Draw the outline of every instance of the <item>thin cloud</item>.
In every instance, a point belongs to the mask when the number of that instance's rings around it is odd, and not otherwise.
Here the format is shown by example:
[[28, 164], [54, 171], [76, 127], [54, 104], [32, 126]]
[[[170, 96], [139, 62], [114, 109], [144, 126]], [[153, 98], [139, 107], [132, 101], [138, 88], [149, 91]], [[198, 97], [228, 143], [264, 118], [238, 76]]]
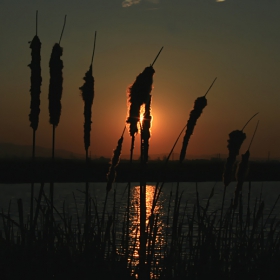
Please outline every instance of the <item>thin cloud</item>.
[[[127, 8], [125, 7], [129, 7], [133, 5], [138, 4], [142, 1], [140, 0], [124, 0], [122, 3], [122, 7]], [[160, 2], [160, 0], [146, 0], [144, 1], [149, 2], [153, 4], [159, 4]]]
[[216, 0], [216, 2], [225, 2], [225, 0]]
[[138, 4], [142, 1], [140, 0], [124, 0], [122, 3], [122, 7], [127, 8], [125, 7], [130, 7], [131, 5]]

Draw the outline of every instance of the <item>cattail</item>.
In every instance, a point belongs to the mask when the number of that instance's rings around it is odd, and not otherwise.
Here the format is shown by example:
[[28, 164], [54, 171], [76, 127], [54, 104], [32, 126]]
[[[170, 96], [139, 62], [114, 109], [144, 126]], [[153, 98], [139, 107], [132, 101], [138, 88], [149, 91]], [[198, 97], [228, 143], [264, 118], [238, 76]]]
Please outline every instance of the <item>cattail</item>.
[[[132, 86], [128, 90], [128, 104], [130, 104], [128, 112], [128, 116], [126, 122], [129, 126], [129, 132], [131, 137], [130, 160], [130, 167], [131, 169], [133, 154], [135, 137], [138, 132], [138, 124], [140, 120], [140, 108], [144, 103], [146, 107], [146, 105], [149, 100], [152, 89], [153, 80], [153, 76], [155, 72], [153, 66], [163, 48], [162, 47], [151, 65], [145, 68], [144, 71], [137, 76], [135, 81]], [[140, 211], [142, 214], [140, 214], [140, 258], [139, 263], [140, 269], [140, 273], [142, 276], [143, 268], [143, 261], [145, 257], [143, 259], [143, 252], [146, 253], [145, 244], [143, 249], [144, 239], [143, 240], [144, 235], [143, 233], [145, 230], [145, 217], [143, 217], [143, 205], [146, 205], [141, 198], [144, 195], [140, 195]], [[128, 184], [127, 201], [127, 211], [126, 242], [126, 246], [128, 249], [129, 240], [129, 225], [130, 213], [129, 209], [130, 201], [130, 180]], [[142, 142], [141, 144], [141, 159], [142, 157]], [[128, 258], [128, 250], [125, 257]], [[148, 141], [146, 136], [146, 143]], [[147, 151], [147, 144], [146, 149]]]
[[243, 142], [246, 138], [246, 134], [243, 131], [246, 126], [250, 121], [253, 117], [254, 117], [259, 113], [257, 113], [251, 117], [247, 122], [243, 128], [242, 130], [235, 130], [230, 133], [227, 147], [229, 151], [229, 155], [226, 162], [224, 170], [223, 178], [224, 186], [228, 186], [232, 179], [232, 176], [233, 166], [239, 153], [240, 148]]
[[83, 101], [84, 99], [84, 142], [85, 150], [89, 150], [88, 149], [90, 145], [90, 140], [91, 122], [92, 124], [91, 117], [91, 108], [93, 103], [94, 93], [94, 79], [92, 75], [92, 66], [91, 64], [89, 69], [86, 73], [84, 78], [83, 78], [85, 82], [83, 86], [79, 88], [81, 90]]
[[55, 128], [58, 124], [60, 119], [61, 111], [61, 101], [62, 93], [63, 85], [62, 87], [63, 81], [63, 77], [62, 72], [63, 66], [63, 62], [60, 57], [62, 56], [63, 52], [63, 50], [60, 44], [66, 22], [66, 17], [65, 15], [64, 23], [62, 31], [60, 38], [59, 43], [55, 43], [52, 50], [51, 57], [49, 63], [50, 72], [49, 95], [48, 94], [49, 102], [49, 114], [50, 118], [49, 121]]
[[[36, 11], [36, 34], [30, 43], [31, 53], [31, 58], [32, 56], [31, 62], [28, 66], [30, 67], [31, 71], [31, 86], [30, 90], [31, 98], [30, 108], [30, 112], [29, 116], [30, 126], [33, 130], [32, 157], [32, 161], [34, 164], [35, 157], [35, 153], [36, 131], [38, 127], [40, 110], [40, 98], [42, 78], [41, 75], [41, 54], [40, 56], [41, 48], [41, 43], [39, 38], [37, 35], [37, 27], [38, 11]], [[34, 189], [34, 183], [32, 180], [31, 184], [30, 209], [30, 228], [32, 228], [33, 218], [33, 211]]]
[[207, 101], [206, 96], [209, 91], [213, 85], [217, 78], [215, 78], [211, 85], [204, 96], [200, 97], [198, 97], [195, 101], [193, 110], [190, 112], [190, 116], [188, 122], [187, 121], [187, 126], [183, 141], [182, 148], [180, 154], [180, 163], [182, 163], [185, 158], [187, 149], [188, 143], [192, 134], [193, 134], [194, 128], [198, 119], [201, 115], [203, 110], [207, 105]]
[[137, 125], [140, 119], [140, 109], [141, 105], [145, 104], [147, 101], [152, 90], [153, 76], [155, 72], [155, 71], [152, 66], [151, 66], [144, 68], [144, 71], [137, 76], [135, 81], [132, 86], [128, 89], [128, 101], [130, 104], [129, 111], [129, 115], [126, 121], [129, 125], [129, 132], [131, 136], [136, 136], [134, 135], [138, 133], [138, 127]]
[[[54, 45], [52, 50], [51, 57], [49, 62], [50, 72], [49, 95], [48, 94], [49, 104], [49, 121], [52, 126], [53, 133], [52, 134], [52, 162], [54, 163], [55, 139], [55, 130], [59, 122], [61, 113], [61, 103], [63, 78], [62, 71], [63, 67], [63, 63], [60, 57], [62, 56], [63, 50], [60, 45], [60, 42], [62, 37], [66, 22], [66, 16], [64, 17], [64, 23], [59, 42]], [[51, 216], [53, 216], [53, 201], [54, 183], [52, 178], [50, 185], [50, 189], [51, 211]], [[53, 166], [53, 174], [54, 172], [54, 164]], [[51, 233], [53, 229], [51, 225]]]
[[144, 71], [137, 76], [135, 81], [132, 86], [128, 88], [128, 93], [127, 91], [128, 99], [128, 104], [130, 104], [128, 112], [128, 116], [126, 121], [129, 125], [129, 133], [133, 138], [138, 132], [138, 124], [140, 120], [140, 109], [141, 105], [146, 104], [148, 101], [150, 94], [152, 90], [153, 78], [155, 71], [153, 66], [161, 52], [163, 48], [163, 46], [158, 53], [152, 64], [144, 69]]
[[118, 144], [116, 148], [113, 152], [113, 157], [112, 157], [109, 169], [109, 171], [107, 174], [107, 186], [106, 191], [108, 192], [111, 190], [113, 182], [115, 181], [116, 173], [116, 168], [118, 165], [119, 164], [122, 147], [123, 139], [125, 128], [124, 129], [122, 135], [118, 141]]
[[83, 86], [80, 87], [81, 93], [84, 103], [84, 144], [86, 152], [86, 154], [90, 145], [90, 140], [91, 122], [92, 124], [91, 117], [92, 113], [91, 112], [94, 96], [94, 78], [92, 74], [92, 65], [95, 49], [96, 36], [96, 32], [95, 31], [95, 35], [94, 44], [92, 57], [91, 64], [89, 70], [85, 73], [84, 82]]
[[151, 135], [150, 131], [152, 119], [151, 112], [151, 100], [152, 96], [150, 95], [149, 94], [148, 99], [145, 105], [145, 111], [142, 123], [141, 138], [141, 153], [142, 159], [144, 163], [147, 163], [148, 159], [149, 141]]
[[233, 131], [229, 134], [228, 146], [227, 147], [229, 151], [229, 155], [226, 162], [223, 177], [223, 181], [225, 186], [228, 186], [231, 181], [232, 177], [232, 172], [233, 166], [236, 160], [237, 155], [239, 155], [239, 151], [241, 146], [243, 142], [246, 138], [246, 134], [243, 131], [237, 130]]
[[32, 56], [31, 62], [28, 66], [30, 67], [31, 71], [31, 86], [30, 90], [31, 98], [30, 111], [29, 118], [31, 128], [36, 131], [38, 127], [39, 118], [40, 110], [40, 101], [41, 85], [42, 81], [41, 72], [41, 57], [40, 53], [41, 49], [41, 43], [39, 38], [36, 34], [30, 43], [31, 52], [31, 56]]
[[49, 117], [50, 117], [49, 121], [51, 125], [57, 126], [59, 122], [61, 113], [61, 104], [63, 77], [62, 72], [63, 66], [63, 62], [60, 57], [62, 56], [63, 50], [57, 42], [53, 47], [50, 60], [49, 62], [50, 72], [49, 97], [48, 95], [49, 101]]
[[253, 140], [257, 129], [259, 121], [257, 124], [253, 135], [249, 146], [245, 154], [242, 154], [242, 159], [237, 168], [236, 175], [237, 184], [235, 190], [233, 206], [236, 207], [238, 203], [239, 194], [241, 193], [243, 184], [247, 175], [248, 171], [248, 164], [250, 155], [250, 151], [249, 151]]

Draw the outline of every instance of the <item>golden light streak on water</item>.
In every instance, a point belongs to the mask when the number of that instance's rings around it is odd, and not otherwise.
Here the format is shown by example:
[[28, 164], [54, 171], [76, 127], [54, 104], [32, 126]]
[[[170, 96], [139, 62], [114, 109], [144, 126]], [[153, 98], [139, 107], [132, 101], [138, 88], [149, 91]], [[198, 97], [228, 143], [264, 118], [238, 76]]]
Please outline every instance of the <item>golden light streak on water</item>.
[[[139, 239], [140, 231], [140, 186], [136, 186], [132, 192], [130, 226], [131, 224], [130, 233], [130, 238], [135, 241], [132, 247], [133, 253], [131, 254], [132, 258], [131, 260], [132, 266], [136, 267], [139, 263], [139, 253], [140, 243]], [[163, 216], [162, 205], [156, 205], [154, 212], [155, 215], [158, 214], [158, 220], [156, 225], [158, 228], [155, 240], [155, 258], [160, 260], [160, 255], [159, 248], [163, 247], [165, 243], [165, 237], [163, 233]], [[156, 187], [152, 185], [147, 185], [146, 188], [146, 229], [149, 223], [149, 218], [151, 214], [152, 203], [153, 203], [155, 189]], [[156, 279], [156, 275], [151, 275], [151, 279]], [[147, 242], [147, 251], [148, 249], [148, 240]], [[149, 236], [149, 229], [148, 234]]]

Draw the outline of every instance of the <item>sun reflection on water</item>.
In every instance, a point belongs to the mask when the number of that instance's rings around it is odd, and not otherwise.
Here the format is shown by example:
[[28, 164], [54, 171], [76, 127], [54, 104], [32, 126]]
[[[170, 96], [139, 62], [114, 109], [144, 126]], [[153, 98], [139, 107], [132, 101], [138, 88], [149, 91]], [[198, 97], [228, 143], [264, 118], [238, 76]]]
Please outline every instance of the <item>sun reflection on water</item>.
[[[130, 239], [134, 241], [130, 248], [132, 250], [130, 255], [132, 256], [131, 263], [136, 268], [139, 263], [139, 253], [140, 243], [139, 239], [140, 231], [140, 186], [135, 186], [132, 191], [131, 202], [130, 229]], [[163, 231], [163, 217], [162, 204], [156, 204], [154, 211], [155, 216], [158, 215], [156, 222], [156, 230], [155, 243], [154, 260], [155, 264], [159, 262], [162, 255], [161, 252], [161, 248], [163, 248], [165, 244], [165, 237]], [[146, 228], [147, 234], [146, 253], [148, 256], [149, 252], [148, 248], [151, 244], [149, 236], [151, 237], [155, 234], [153, 229], [151, 236], [150, 234], [150, 228], [149, 221], [151, 214], [151, 210], [153, 202], [155, 189], [156, 187], [152, 185], [146, 185]]]

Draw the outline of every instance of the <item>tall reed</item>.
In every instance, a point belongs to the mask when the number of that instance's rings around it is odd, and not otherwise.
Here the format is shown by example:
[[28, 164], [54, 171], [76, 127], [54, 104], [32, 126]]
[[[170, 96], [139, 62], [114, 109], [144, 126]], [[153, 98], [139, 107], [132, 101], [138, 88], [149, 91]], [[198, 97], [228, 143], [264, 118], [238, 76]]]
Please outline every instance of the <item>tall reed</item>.
[[194, 128], [198, 119], [201, 115], [203, 110], [207, 105], [207, 101], [206, 96], [212, 87], [215, 82], [217, 78], [214, 79], [214, 80], [207, 91], [204, 96], [200, 97], [197, 98], [194, 103], [194, 108], [190, 111], [190, 116], [187, 122], [187, 126], [183, 141], [181, 150], [180, 155], [180, 163], [182, 163], [185, 158], [187, 149], [188, 143], [192, 134], [193, 134]]
[[[220, 227], [222, 227], [222, 223], [224, 206], [225, 196], [227, 187], [231, 181], [232, 180], [233, 168], [236, 158], [239, 154], [239, 151], [243, 142], [246, 138], [246, 134], [243, 131], [247, 125], [258, 113], [256, 113], [248, 120], [242, 129], [243, 130], [235, 130], [230, 133], [227, 147], [229, 152], [229, 154], [226, 161], [224, 169], [223, 178], [224, 187], [220, 219]], [[218, 243], [220, 243], [220, 239], [221, 237], [219, 234], [218, 239]]]
[[61, 112], [61, 101], [63, 86], [63, 75], [62, 71], [63, 67], [63, 62], [61, 59], [62, 53], [63, 55], [63, 50], [60, 44], [64, 30], [66, 22], [66, 16], [65, 14], [64, 22], [60, 38], [59, 43], [55, 43], [53, 47], [49, 63], [50, 73], [49, 93], [48, 97], [49, 101], [49, 121], [52, 126], [52, 169], [53, 167], [52, 174], [52, 179], [50, 185], [51, 214], [52, 217], [53, 213], [53, 202], [54, 180], [54, 161], [55, 153], [54, 155], [55, 149], [55, 130], [59, 123]]
[[242, 129], [243, 130], [235, 130], [230, 133], [227, 147], [229, 152], [226, 162], [223, 175], [223, 180], [225, 187], [227, 187], [231, 181], [232, 179], [233, 166], [239, 153], [240, 148], [243, 142], [246, 138], [246, 134], [243, 131], [247, 125], [258, 113], [256, 113], [249, 119]]
[[[129, 125], [129, 132], [131, 137], [130, 166], [132, 165], [132, 161], [135, 137], [138, 132], [138, 124], [142, 132], [141, 137], [140, 151], [141, 153], [141, 165], [142, 173], [140, 185], [140, 240], [139, 263], [139, 279], [146, 279], [147, 273], [145, 264], [146, 256], [146, 184], [144, 176], [145, 165], [148, 159], [148, 151], [150, 134], [151, 118], [151, 96], [150, 94], [152, 90], [154, 70], [153, 66], [161, 52], [163, 48], [162, 47], [151, 65], [145, 68], [144, 71], [137, 76], [135, 81], [128, 91], [128, 101], [129, 107], [128, 112], [128, 116], [126, 121]], [[127, 219], [127, 238], [126, 243], [128, 246], [129, 218], [130, 183], [129, 181], [128, 188], [128, 195], [127, 202], [128, 200]], [[140, 107], [145, 104], [145, 113], [143, 123], [140, 123]]]
[[[36, 11], [36, 34], [30, 43], [31, 53], [31, 58], [32, 56], [31, 62], [28, 66], [30, 67], [31, 71], [31, 83], [30, 92], [31, 96], [30, 111], [29, 117], [30, 125], [33, 131], [32, 146], [32, 168], [34, 169], [35, 152], [36, 140], [36, 131], [38, 127], [40, 110], [40, 97], [42, 80], [41, 71], [41, 41], [37, 35], [37, 31], [38, 11]], [[31, 228], [32, 228], [33, 212], [34, 188], [34, 178], [32, 178], [31, 187], [30, 213]]]
[[[206, 92], [204, 96], [200, 97], [199, 97], [195, 100], [193, 109], [191, 110], [189, 118], [186, 125], [186, 129], [185, 134], [183, 140], [182, 146], [179, 159], [179, 165], [180, 170], [182, 168], [182, 164], [185, 158], [188, 145], [190, 138], [193, 133], [196, 123], [198, 119], [201, 115], [203, 111], [203, 110], [207, 105], [207, 101], [206, 96], [214, 84], [217, 78], [216, 77]], [[180, 183], [178, 179], [176, 190], [176, 196], [174, 209], [173, 216], [173, 227], [172, 234], [171, 251], [177, 250], [176, 248], [178, 245], [178, 221], [179, 211], [180, 201], [177, 205], [178, 200], [179, 190], [179, 185]]]
[[242, 153], [242, 158], [239, 164], [238, 165], [236, 172], [236, 178], [237, 184], [235, 190], [233, 205], [234, 208], [236, 208], [239, 200], [239, 196], [241, 191], [242, 191], [242, 187], [244, 182], [245, 181], [248, 170], [248, 164], [250, 155], [250, 151], [249, 151], [255, 135], [256, 131], [258, 127], [259, 121], [256, 126], [255, 130], [248, 148], [246, 152], [243, 155]]
[[94, 44], [91, 62], [89, 69], [85, 74], [84, 78], [82, 79], [85, 81], [83, 85], [79, 88], [81, 92], [81, 95], [84, 102], [84, 146], [86, 153], [86, 158], [88, 161], [88, 150], [90, 146], [90, 137], [91, 125], [92, 121], [91, 120], [92, 112], [91, 112], [94, 96], [94, 78], [92, 72], [92, 67], [95, 49], [96, 37], [96, 31], [95, 34]]
[[119, 164], [122, 150], [122, 146], [124, 137], [124, 133], [126, 128], [126, 126], [125, 126], [121, 136], [118, 141], [117, 147], [114, 149], [109, 168], [109, 170], [106, 176], [107, 178], [106, 192], [103, 209], [102, 213], [101, 224], [101, 228], [103, 228], [104, 220], [105, 213], [108, 196], [108, 195], [112, 188], [112, 186], [115, 181], [117, 173], [116, 172], [118, 164]]
[[82, 98], [84, 102], [84, 144], [86, 155], [86, 210], [86, 224], [88, 224], [88, 200], [89, 184], [88, 180], [89, 164], [89, 160], [88, 151], [90, 144], [90, 139], [91, 125], [92, 121], [91, 120], [92, 112], [91, 112], [94, 96], [94, 78], [92, 72], [92, 67], [95, 50], [96, 38], [96, 31], [95, 34], [93, 50], [90, 66], [89, 69], [85, 74], [83, 86], [80, 87]]

